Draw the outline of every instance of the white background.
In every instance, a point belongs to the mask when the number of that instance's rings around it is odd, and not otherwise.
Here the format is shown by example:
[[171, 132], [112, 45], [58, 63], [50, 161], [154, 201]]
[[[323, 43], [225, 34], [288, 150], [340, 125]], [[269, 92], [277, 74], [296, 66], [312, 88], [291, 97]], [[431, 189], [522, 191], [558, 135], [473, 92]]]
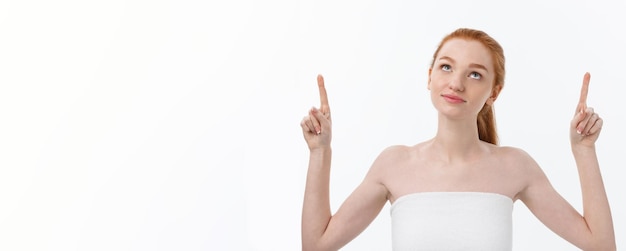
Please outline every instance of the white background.
[[[426, 89], [427, 69], [439, 39], [458, 27], [484, 29], [504, 46], [507, 61], [506, 84], [495, 107], [501, 143], [525, 149], [541, 165], [557, 190], [579, 210], [583, 210], [577, 173], [569, 148], [568, 127], [575, 108], [584, 71], [592, 72], [588, 103], [606, 120], [597, 148], [613, 215], [618, 247], [626, 245], [624, 235], [626, 230], [623, 165], [625, 134], [624, 106], [626, 43], [624, 32], [626, 3], [622, 1], [523, 1], [515, 4], [502, 1], [225, 1], [5, 1], [0, 1], [0, 250], [300, 250], [300, 217], [308, 155], [299, 124], [309, 107], [319, 105], [315, 75], [324, 74], [333, 114], [333, 165], [331, 181], [331, 205], [335, 211], [364, 176], [375, 157], [387, 146], [398, 144], [412, 145], [434, 136], [437, 118]], [[577, 250], [547, 229], [518, 200], [514, 209], [514, 250]], [[343, 250], [390, 250], [390, 218], [388, 204], [375, 221]]]

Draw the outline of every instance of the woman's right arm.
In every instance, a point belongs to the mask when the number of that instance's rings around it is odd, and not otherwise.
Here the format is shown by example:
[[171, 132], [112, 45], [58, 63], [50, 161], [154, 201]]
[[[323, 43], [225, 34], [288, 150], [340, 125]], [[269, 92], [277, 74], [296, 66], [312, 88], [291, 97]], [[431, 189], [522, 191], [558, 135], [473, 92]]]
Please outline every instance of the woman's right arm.
[[387, 200], [387, 190], [380, 181], [376, 166], [380, 166], [381, 161], [376, 161], [363, 181], [346, 200], [335, 214], [331, 214], [329, 195], [329, 182], [332, 150], [330, 146], [331, 136], [331, 122], [329, 106], [323, 79], [321, 75], [317, 79], [320, 92], [321, 105], [320, 109], [312, 108], [307, 116], [301, 121], [304, 136], [310, 151], [310, 156], [305, 189], [302, 216], [302, 250], [337, 250], [359, 235], [373, 220], [383, 207]]

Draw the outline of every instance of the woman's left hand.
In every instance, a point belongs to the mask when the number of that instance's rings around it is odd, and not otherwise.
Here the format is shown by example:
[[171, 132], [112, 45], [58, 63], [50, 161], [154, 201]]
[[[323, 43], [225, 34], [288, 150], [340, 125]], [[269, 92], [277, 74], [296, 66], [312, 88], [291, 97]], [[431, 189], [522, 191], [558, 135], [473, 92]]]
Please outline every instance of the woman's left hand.
[[593, 108], [587, 106], [586, 102], [590, 79], [590, 73], [585, 73], [579, 101], [574, 117], [571, 122], [570, 129], [570, 139], [572, 147], [579, 146], [594, 147], [595, 143], [598, 138], [603, 125], [603, 121], [596, 112], [595, 113]]

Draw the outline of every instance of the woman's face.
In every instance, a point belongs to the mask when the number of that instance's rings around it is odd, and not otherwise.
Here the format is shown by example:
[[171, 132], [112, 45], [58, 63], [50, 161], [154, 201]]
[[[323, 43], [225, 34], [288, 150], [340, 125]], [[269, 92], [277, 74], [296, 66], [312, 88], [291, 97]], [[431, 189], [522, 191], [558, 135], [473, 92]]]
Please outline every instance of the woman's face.
[[486, 103], [491, 105], [495, 99], [495, 95], [492, 92], [494, 80], [494, 73], [493, 62], [490, 51], [478, 41], [455, 38], [446, 42], [441, 48], [434, 61], [433, 67], [429, 71], [429, 78], [428, 87], [431, 92], [431, 97], [433, 104], [437, 110], [445, 115], [455, 118], [471, 118], [475, 120], [478, 113]]

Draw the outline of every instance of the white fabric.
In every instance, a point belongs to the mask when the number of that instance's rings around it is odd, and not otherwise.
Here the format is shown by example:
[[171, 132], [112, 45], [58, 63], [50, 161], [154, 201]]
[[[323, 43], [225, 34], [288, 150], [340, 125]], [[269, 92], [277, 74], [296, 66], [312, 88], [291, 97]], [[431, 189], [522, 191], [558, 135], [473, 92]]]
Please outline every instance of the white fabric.
[[509, 197], [494, 193], [470, 192], [425, 192], [405, 195], [397, 199], [391, 207], [392, 227], [392, 240], [393, 250], [398, 251], [409, 250], [413, 251], [424, 250], [455, 250], [508, 251], [512, 250], [512, 218], [513, 202]]

